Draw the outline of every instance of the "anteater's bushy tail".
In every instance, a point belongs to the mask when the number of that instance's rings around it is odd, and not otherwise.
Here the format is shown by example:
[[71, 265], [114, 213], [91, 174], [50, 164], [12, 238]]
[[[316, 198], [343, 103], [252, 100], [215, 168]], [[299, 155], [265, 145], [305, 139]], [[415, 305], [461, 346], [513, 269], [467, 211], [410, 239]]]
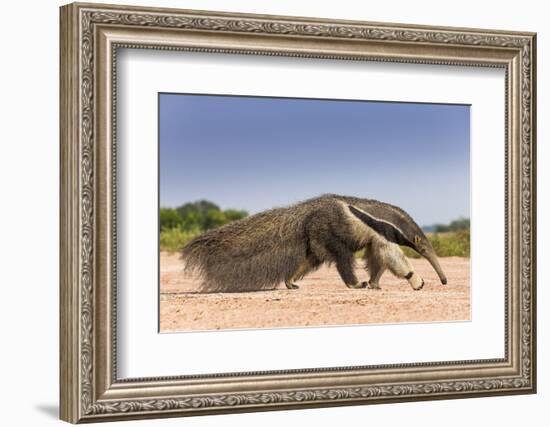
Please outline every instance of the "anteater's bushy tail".
[[303, 215], [295, 208], [275, 209], [257, 214], [247, 218], [233, 222], [219, 228], [208, 231], [198, 236], [187, 244], [182, 252], [186, 270], [202, 275], [203, 280], [201, 292], [241, 292], [273, 289], [296, 271], [306, 252], [304, 237]]

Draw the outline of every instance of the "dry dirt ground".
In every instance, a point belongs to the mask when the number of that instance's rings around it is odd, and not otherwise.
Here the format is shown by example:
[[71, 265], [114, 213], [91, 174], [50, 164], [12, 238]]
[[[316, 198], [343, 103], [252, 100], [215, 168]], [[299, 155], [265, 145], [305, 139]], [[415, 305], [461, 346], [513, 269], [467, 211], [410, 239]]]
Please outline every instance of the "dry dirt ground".
[[[422, 290], [414, 291], [404, 279], [398, 279], [386, 271], [380, 282], [382, 290], [349, 289], [343, 284], [334, 266], [323, 266], [297, 283], [301, 288], [289, 291], [282, 282], [276, 290], [244, 293], [222, 293], [204, 294], [196, 293], [200, 281], [183, 273], [183, 265], [177, 254], [160, 253], [160, 332], [249, 328], [266, 328], [338, 325], [470, 320], [470, 302], [469, 259], [456, 257], [440, 258], [440, 263], [448, 278], [448, 284], [443, 287], [426, 259], [411, 259], [414, 268], [427, 282]], [[357, 277], [362, 281], [368, 278], [367, 274], [361, 267], [362, 261], [357, 261]]]

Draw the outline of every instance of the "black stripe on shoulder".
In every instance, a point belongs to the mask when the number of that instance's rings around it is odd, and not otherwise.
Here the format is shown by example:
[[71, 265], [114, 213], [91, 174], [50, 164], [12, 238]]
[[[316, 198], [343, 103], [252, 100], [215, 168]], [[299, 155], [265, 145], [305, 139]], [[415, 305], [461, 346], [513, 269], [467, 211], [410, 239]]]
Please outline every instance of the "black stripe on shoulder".
[[378, 220], [349, 204], [348, 207], [353, 214], [363, 222], [385, 238], [387, 240], [397, 244], [410, 247], [414, 249], [413, 243], [404, 236], [401, 231], [390, 223]]

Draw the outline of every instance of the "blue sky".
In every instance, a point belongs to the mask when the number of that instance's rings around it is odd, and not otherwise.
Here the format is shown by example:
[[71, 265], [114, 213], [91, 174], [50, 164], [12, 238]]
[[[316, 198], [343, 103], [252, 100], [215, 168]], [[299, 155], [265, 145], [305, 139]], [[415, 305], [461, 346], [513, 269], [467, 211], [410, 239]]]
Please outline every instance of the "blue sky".
[[470, 107], [465, 105], [404, 103], [176, 94], [159, 94], [160, 140], [160, 206], [175, 207], [187, 202], [206, 198], [224, 208], [244, 209], [252, 213], [277, 206], [282, 206], [325, 193], [335, 193], [375, 199], [398, 205], [410, 213], [420, 225], [449, 222], [459, 217], [469, 217], [470, 203], [470, 148]]

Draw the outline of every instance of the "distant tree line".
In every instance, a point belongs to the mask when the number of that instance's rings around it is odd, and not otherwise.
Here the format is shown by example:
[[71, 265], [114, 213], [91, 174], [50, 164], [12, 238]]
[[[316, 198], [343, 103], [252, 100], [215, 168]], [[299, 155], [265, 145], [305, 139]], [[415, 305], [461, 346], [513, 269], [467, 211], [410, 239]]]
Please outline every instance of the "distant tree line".
[[453, 221], [446, 225], [444, 224], [435, 224], [434, 228], [434, 232], [438, 233], [447, 232], [453, 232], [457, 231], [466, 230], [470, 228], [470, 219], [466, 218], [460, 218]]
[[[423, 227], [428, 239], [432, 245], [438, 257], [458, 256], [461, 257], [470, 257], [470, 220], [466, 218], [460, 218], [447, 224], [437, 224]], [[421, 257], [417, 252], [408, 247], [402, 247], [407, 257], [418, 258]]]
[[229, 209], [223, 210], [216, 204], [206, 200], [199, 200], [199, 201], [187, 203], [176, 208], [160, 208], [160, 230], [165, 231], [177, 229], [188, 232], [202, 232], [248, 216], [248, 212], [244, 210]]

